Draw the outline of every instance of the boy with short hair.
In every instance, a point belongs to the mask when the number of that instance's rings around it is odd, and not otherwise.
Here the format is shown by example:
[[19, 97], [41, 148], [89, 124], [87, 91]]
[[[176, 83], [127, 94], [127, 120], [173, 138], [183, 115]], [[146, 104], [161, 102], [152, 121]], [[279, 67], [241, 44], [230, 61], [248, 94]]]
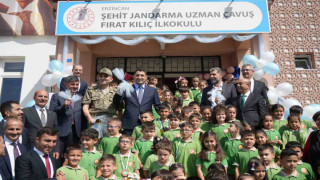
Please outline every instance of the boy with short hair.
[[[265, 131], [261, 129], [257, 130], [255, 134], [256, 134], [256, 144], [259, 145], [268, 144], [269, 140], [268, 142], [268, 137]], [[279, 147], [275, 146], [273, 146], [274, 151], [275, 153], [276, 159], [279, 159], [281, 151]]]
[[101, 157], [99, 164], [99, 169], [101, 173], [101, 177], [100, 175], [99, 180], [117, 180], [117, 176], [114, 173], [114, 172], [116, 169], [117, 168], [116, 159], [113, 155], [107, 154]]
[[296, 168], [298, 161], [299, 160], [298, 155], [294, 150], [290, 149], [284, 149], [281, 153], [280, 157], [282, 166], [283, 169], [277, 174], [273, 176], [272, 180], [303, 180], [307, 179], [304, 175], [297, 172]]
[[[140, 118], [141, 124], [145, 123], [146, 122], [153, 122], [154, 120], [154, 116], [152, 112], [153, 111], [147, 110], [143, 111], [141, 111], [140, 114]], [[133, 132], [131, 136], [135, 139], [138, 139], [142, 137], [143, 135], [141, 131], [142, 129], [142, 125], [140, 125], [135, 127]], [[156, 126], [155, 132], [155, 136], [161, 136], [161, 132], [159, 128], [157, 127]]]
[[186, 106], [182, 108], [182, 114], [181, 112], [183, 119], [184, 122], [189, 122], [189, 118], [192, 113], [193, 109], [191, 107], [187, 106]]
[[193, 140], [192, 136], [194, 127], [192, 123], [187, 122], [185, 122], [181, 124], [180, 128], [181, 138], [175, 138], [172, 143], [173, 147], [172, 145], [173, 150], [172, 151], [175, 156], [176, 162], [180, 163], [185, 166], [185, 171], [188, 177], [191, 177], [196, 176], [196, 163], [195, 165], [196, 159], [196, 155], [200, 153], [201, 149], [201, 145], [200, 145], [199, 141], [197, 141]]
[[182, 120], [182, 118], [181, 114], [177, 113], [173, 113], [169, 115], [168, 118], [170, 122], [170, 130], [165, 132], [164, 132], [163, 136], [167, 138], [171, 141], [172, 141], [176, 138], [180, 138], [181, 136], [180, 132], [180, 128], [179, 126]]
[[227, 114], [229, 119], [229, 123], [233, 122], [234, 121], [239, 121], [240, 123], [240, 120], [236, 119], [237, 112], [237, 108], [236, 107], [231, 105], [228, 105], [226, 106], [227, 110]]
[[303, 157], [303, 149], [301, 144], [297, 142], [293, 141], [291, 141], [287, 143], [285, 147], [287, 149], [291, 149], [295, 151], [297, 153], [298, 157], [298, 161], [296, 169], [298, 172], [306, 176], [308, 180], [311, 179], [309, 180], [315, 179], [315, 175], [311, 166], [309, 163], [302, 162], [301, 158]]
[[266, 171], [268, 179], [272, 179], [272, 178], [275, 174], [279, 173], [281, 169], [277, 164], [273, 162], [273, 160], [275, 157], [274, 149], [272, 145], [270, 144], [263, 144], [258, 146], [258, 150], [261, 161], [262, 161], [266, 168]]
[[82, 147], [82, 158], [80, 162], [79, 161], [79, 166], [86, 169], [88, 172], [89, 178], [90, 180], [94, 180], [96, 179], [97, 171], [97, 167], [100, 159], [102, 155], [99, 151], [97, 151], [95, 146], [98, 140], [98, 136], [99, 134], [97, 130], [90, 128], [85, 130], [81, 133], [80, 139]]
[[155, 126], [159, 128], [161, 133], [162, 136], [163, 134], [163, 133], [169, 129], [169, 122], [168, 117], [171, 111], [171, 109], [168, 105], [164, 104], [161, 104], [159, 107], [159, 112], [160, 118], [154, 121]]
[[189, 120], [190, 123], [193, 124], [194, 128], [192, 137], [193, 137], [194, 140], [200, 141], [200, 138], [202, 134], [203, 133], [205, 132], [201, 129], [200, 128], [201, 122], [202, 124], [201, 116], [200, 114], [194, 113], [190, 115]]
[[61, 167], [57, 170], [57, 174], [61, 174], [60, 173], [64, 174], [64, 177], [69, 180], [80, 180], [78, 179], [88, 180], [88, 171], [80, 166], [79, 167], [79, 163], [82, 157], [82, 153], [81, 146], [77, 144], [74, 144], [67, 147], [65, 155], [64, 154], [65, 159], [68, 159], [68, 164]]
[[137, 156], [135, 154], [131, 153], [131, 151], [133, 140], [131, 136], [125, 134], [120, 136], [118, 145], [120, 148], [120, 150], [116, 153], [112, 155], [116, 158], [116, 160], [117, 168], [115, 172], [116, 177], [127, 178], [129, 174], [129, 172], [134, 173], [135, 173], [138, 175], [140, 175], [139, 170], [139, 160]]
[[189, 87], [180, 87], [179, 90], [178, 90], [181, 95], [181, 96], [183, 99], [183, 103], [182, 107], [188, 106], [190, 102], [191, 102], [194, 100], [189, 97], [190, 90]]
[[120, 131], [121, 127], [121, 120], [117, 118], [110, 118], [108, 122], [107, 123], [108, 136], [104, 137], [99, 144], [98, 149], [98, 150], [103, 152], [103, 154], [113, 154], [119, 151], [119, 145], [118, 147], [119, 138], [121, 135]]
[[190, 102], [188, 106], [192, 108], [193, 110], [192, 114], [193, 113], [200, 114], [200, 106], [198, 102], [197, 101], [193, 101], [191, 102]]
[[255, 137], [255, 133], [252, 131], [246, 130], [242, 132], [240, 141], [243, 143], [243, 147], [236, 153], [234, 157], [234, 161], [233, 165], [235, 166], [235, 179], [238, 179], [239, 175], [247, 172], [248, 170], [248, 163], [250, 159], [254, 157], [258, 157], [258, 151], [254, 146], [256, 140]]

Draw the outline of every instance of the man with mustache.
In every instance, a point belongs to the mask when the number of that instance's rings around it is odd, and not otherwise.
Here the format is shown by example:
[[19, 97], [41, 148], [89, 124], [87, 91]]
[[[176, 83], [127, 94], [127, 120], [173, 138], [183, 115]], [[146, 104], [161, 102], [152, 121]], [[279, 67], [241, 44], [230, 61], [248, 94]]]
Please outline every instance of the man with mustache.
[[66, 79], [66, 84], [67, 90], [62, 92], [53, 94], [51, 100], [49, 109], [53, 111], [57, 114], [59, 134], [59, 139], [61, 142], [60, 150], [60, 154], [64, 154], [66, 147], [72, 144], [78, 144], [79, 142], [81, 129], [82, 109], [82, 96], [76, 94], [78, 90], [79, 84], [79, 79], [75, 76], [68, 76]]
[[[74, 76], [78, 77], [79, 81], [79, 85], [77, 93], [78, 94], [82, 96], [85, 96], [86, 91], [88, 87], [86, 82], [80, 78], [81, 75], [83, 71], [83, 66], [79, 64], [77, 64], [73, 65], [73, 67], [72, 72]], [[67, 78], [63, 78], [61, 81], [60, 86], [60, 91], [65, 91], [67, 88], [65, 84], [65, 79]]]
[[[211, 86], [206, 87], [203, 91], [201, 103], [201, 106], [213, 106], [213, 103], [209, 98], [210, 95], [207, 93], [211, 92], [215, 92], [215, 93], [219, 92], [223, 95], [226, 100], [237, 96], [237, 94], [236, 90], [234, 86], [223, 82], [222, 79], [222, 72], [221, 68], [217, 67], [210, 69], [210, 79], [213, 85]], [[213, 98], [215, 99], [215, 103], [219, 101], [219, 99], [217, 98]], [[225, 100], [221, 103], [224, 105]]]

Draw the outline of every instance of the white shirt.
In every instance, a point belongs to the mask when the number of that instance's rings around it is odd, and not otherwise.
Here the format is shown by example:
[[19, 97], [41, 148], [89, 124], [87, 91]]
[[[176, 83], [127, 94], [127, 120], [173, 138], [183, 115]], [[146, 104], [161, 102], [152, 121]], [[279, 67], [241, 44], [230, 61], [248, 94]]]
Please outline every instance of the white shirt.
[[[136, 95], [138, 96], [140, 90], [139, 86], [141, 85], [139, 85], [135, 83], [134, 82], [134, 86], [136, 91]], [[144, 92], [145, 86], [145, 84], [142, 85], [142, 89]]]
[[[245, 103], [247, 99], [250, 94], [250, 91], [249, 91], [245, 94], [244, 95], [245, 95], [245, 99], [244, 103]], [[241, 103], [241, 97], [240, 99], [240, 105]], [[242, 96], [243, 94], [240, 95]]]
[[[34, 148], [34, 149], [40, 157], [43, 162], [45, 167], [46, 167], [46, 161], [44, 157], [43, 158], [44, 153], [40, 151], [35, 147]], [[53, 178], [55, 172], [54, 171], [52, 162], [49, 156], [49, 160], [51, 169], [51, 177], [49, 178]]]
[[217, 87], [213, 85], [213, 87], [216, 91], [220, 91], [221, 94], [222, 90], [223, 82], [221, 82], [219, 86], [220, 87]]
[[[13, 180], [15, 179], [15, 163], [14, 154], [13, 149], [14, 151], [14, 146], [10, 144], [14, 142], [10, 141], [4, 134], [4, 139], [5, 143], [8, 153], [10, 161], [11, 168], [11, 172], [12, 174]], [[18, 145], [17, 144], [17, 148], [18, 150], [20, 156], [21, 154], [21, 152]]]
[[45, 117], [47, 123], [47, 112], [45, 108], [46, 107], [42, 108], [36, 105], [34, 105], [37, 112], [39, 116], [39, 117], [41, 121], [41, 111], [39, 110], [43, 109], [44, 111], [43, 110]]
[[254, 88], [254, 79], [252, 77], [250, 80], [251, 84], [250, 87], [250, 91], [253, 92]]

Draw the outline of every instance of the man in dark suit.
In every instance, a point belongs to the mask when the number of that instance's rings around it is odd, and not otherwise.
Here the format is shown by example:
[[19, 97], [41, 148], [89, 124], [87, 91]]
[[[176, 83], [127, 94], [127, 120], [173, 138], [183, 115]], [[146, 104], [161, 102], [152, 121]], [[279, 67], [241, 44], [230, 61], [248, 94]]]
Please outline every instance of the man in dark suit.
[[6, 146], [5, 151], [5, 156], [1, 157], [0, 158], [0, 168], [4, 175], [3, 179], [8, 180], [14, 180], [15, 178], [15, 170], [14, 172], [15, 166], [15, 159], [19, 156], [23, 154], [27, 151], [25, 147], [21, 144], [20, 144], [18, 140], [23, 130], [23, 124], [21, 120], [16, 119], [12, 118], [8, 118], [6, 123], [4, 126], [4, 136], [3, 136], [5, 143]]
[[58, 121], [59, 131], [59, 139], [62, 143], [60, 149], [60, 154], [63, 154], [67, 146], [75, 143], [79, 143], [81, 129], [82, 109], [81, 104], [82, 106], [82, 96], [76, 94], [78, 90], [79, 83], [79, 79], [75, 76], [68, 76], [66, 80], [67, 90], [63, 92], [53, 94], [51, 100], [49, 109], [56, 112]]
[[35, 142], [36, 142], [36, 146], [31, 150], [24, 154], [20, 156], [16, 159], [15, 176], [17, 180], [30, 180], [53, 179], [65, 179], [62, 174], [56, 175], [56, 170], [58, 169], [56, 160], [52, 156], [51, 151], [55, 146], [57, 142], [58, 134], [56, 130], [48, 127], [39, 128]]
[[27, 130], [27, 133], [30, 140], [29, 141], [29, 145], [28, 150], [32, 149], [33, 148], [35, 144], [35, 140], [38, 129], [39, 129], [46, 126], [46, 127], [50, 127], [54, 128], [58, 131], [58, 126], [57, 117], [56, 113], [50, 110], [45, 108], [46, 105], [48, 101], [49, 95], [47, 91], [45, 90], [37, 90], [34, 95], [35, 106], [29, 107], [22, 109], [24, 113], [23, 118], [24, 126]]
[[131, 96], [127, 97], [125, 92], [122, 96], [116, 93], [113, 100], [119, 112], [120, 113], [123, 107], [125, 103], [125, 109], [124, 113], [121, 118], [122, 122], [122, 126], [126, 134], [132, 134], [134, 128], [138, 125], [139, 115], [141, 111], [152, 110], [152, 105], [157, 111], [160, 104], [160, 99], [156, 89], [149, 86], [145, 84], [147, 78], [147, 74], [145, 70], [141, 69], [137, 69], [134, 74], [134, 84], [133, 86], [135, 90], [134, 92], [131, 92]]
[[262, 116], [266, 113], [266, 103], [264, 98], [259, 94], [255, 94], [254, 92], [250, 92], [250, 80], [244, 78], [239, 80], [237, 84], [237, 89], [240, 94], [236, 97], [228, 99], [226, 102], [227, 106], [229, 103], [237, 108], [237, 119], [247, 122], [254, 128], [259, 128], [260, 123], [261, 125], [261, 120]]
[[[80, 78], [81, 75], [83, 71], [83, 69], [82, 65], [78, 64], [74, 65], [73, 66], [73, 70], [72, 68], [73, 75], [77, 77], [79, 80], [79, 86], [77, 91], [77, 95], [78, 94], [82, 96], [84, 96], [88, 87], [86, 82], [81, 79]], [[61, 80], [60, 87], [60, 91], [64, 91], [67, 90], [66, 83], [66, 78], [64, 78]]]
[[[4, 140], [2, 136], [0, 136], [0, 157], [3, 157], [5, 154], [5, 145]], [[4, 179], [5, 177], [5, 175], [1, 170], [0, 168], [0, 179]]]
[[[226, 100], [237, 96], [237, 93], [235, 87], [232, 85], [225, 83], [222, 82], [222, 71], [219, 67], [215, 67], [210, 69], [210, 79], [213, 85], [211, 86], [206, 87], [203, 91], [201, 103], [201, 106], [214, 106], [211, 104], [213, 104], [211, 100], [209, 100], [209, 92], [213, 92], [212, 91], [214, 88], [215, 92], [220, 92], [224, 96]], [[222, 104], [225, 104], [225, 101], [223, 101]], [[214, 99], [217, 100], [218, 102], [218, 99]]]

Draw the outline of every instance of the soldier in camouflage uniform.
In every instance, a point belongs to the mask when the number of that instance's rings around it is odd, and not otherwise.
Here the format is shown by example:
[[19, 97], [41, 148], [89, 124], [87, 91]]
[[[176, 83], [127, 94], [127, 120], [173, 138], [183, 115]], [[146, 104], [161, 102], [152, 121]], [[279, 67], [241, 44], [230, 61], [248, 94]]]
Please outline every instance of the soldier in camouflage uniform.
[[103, 132], [99, 133], [99, 137], [101, 137], [101, 133], [105, 134], [107, 127], [106, 129], [108, 119], [114, 116], [116, 116], [117, 112], [115, 105], [113, 103], [113, 97], [116, 93], [116, 89], [110, 86], [110, 84], [113, 80], [112, 76], [112, 72], [111, 70], [107, 68], [102, 68], [99, 73], [98, 84], [94, 86], [88, 88], [82, 102], [83, 104], [83, 110], [84, 114], [88, 120], [89, 126], [90, 126], [96, 123], [102, 123], [103, 129], [102, 127]]

